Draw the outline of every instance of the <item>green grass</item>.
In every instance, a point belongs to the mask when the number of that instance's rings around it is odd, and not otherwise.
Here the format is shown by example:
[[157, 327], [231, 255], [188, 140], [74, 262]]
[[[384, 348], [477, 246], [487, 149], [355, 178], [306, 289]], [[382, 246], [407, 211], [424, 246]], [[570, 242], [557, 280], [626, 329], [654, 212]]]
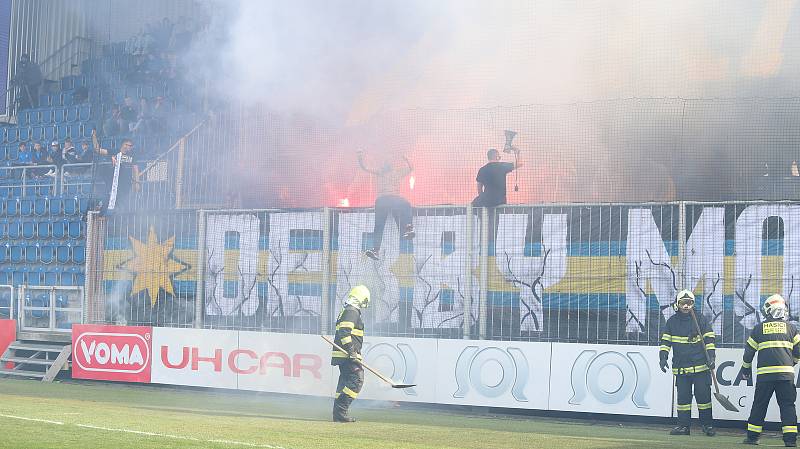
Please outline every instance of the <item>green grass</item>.
[[[347, 448], [359, 449], [430, 448], [477, 449], [544, 448], [741, 448], [742, 431], [723, 429], [715, 439], [699, 435], [675, 438], [667, 435], [670, 425], [660, 425], [599, 423], [592, 420], [467, 414], [455, 409], [451, 412], [404, 404], [400, 405], [357, 401], [352, 413], [360, 421], [353, 424], [330, 423], [331, 400], [327, 399], [237, 392], [233, 394], [206, 390], [175, 389], [119, 384], [66, 382], [49, 384], [17, 380], [0, 380], [0, 415], [0, 448], [50, 448], [236, 448], [277, 446], [287, 449]], [[761, 446], [783, 447], [779, 435], [766, 433]], [[28, 421], [17, 418], [41, 419], [59, 422], [63, 424]], [[88, 425], [107, 429], [80, 427]]]

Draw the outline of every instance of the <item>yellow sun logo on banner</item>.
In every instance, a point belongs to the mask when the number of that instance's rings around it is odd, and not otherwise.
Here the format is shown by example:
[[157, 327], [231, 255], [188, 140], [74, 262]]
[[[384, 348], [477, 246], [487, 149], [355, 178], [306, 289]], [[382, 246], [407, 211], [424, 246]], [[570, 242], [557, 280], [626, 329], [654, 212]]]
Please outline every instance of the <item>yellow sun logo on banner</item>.
[[135, 276], [131, 292], [132, 296], [146, 289], [153, 307], [157, 301], [159, 290], [163, 289], [166, 294], [175, 295], [171, 277], [188, 269], [184, 263], [173, 258], [172, 254], [174, 247], [175, 236], [171, 237], [164, 242], [159, 242], [154, 228], [150, 226], [146, 243], [129, 236], [133, 249], [134, 257], [122, 264], [122, 268], [132, 272]]

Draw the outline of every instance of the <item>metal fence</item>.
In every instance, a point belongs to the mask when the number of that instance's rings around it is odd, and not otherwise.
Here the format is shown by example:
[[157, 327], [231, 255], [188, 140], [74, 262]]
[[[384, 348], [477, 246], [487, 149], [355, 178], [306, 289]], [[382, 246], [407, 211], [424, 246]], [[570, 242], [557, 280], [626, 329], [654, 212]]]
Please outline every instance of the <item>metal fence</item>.
[[373, 295], [372, 306], [364, 313], [372, 335], [598, 343], [654, 344], [672, 310], [673, 297], [682, 287], [696, 291], [699, 309], [708, 316], [723, 345], [740, 345], [760, 316], [759, 307], [764, 298], [779, 291], [788, 299], [794, 321], [800, 306], [800, 288], [794, 285], [800, 274], [800, 207], [793, 203], [668, 203], [664, 204], [507, 206], [493, 210], [460, 206], [414, 208], [415, 239], [403, 240], [393, 219], [387, 222], [377, 262], [363, 253], [375, 245], [373, 210], [352, 208], [297, 210], [207, 211], [89, 217], [86, 322], [261, 330], [297, 333], [328, 332], [348, 290], [355, 284], [367, 284]]

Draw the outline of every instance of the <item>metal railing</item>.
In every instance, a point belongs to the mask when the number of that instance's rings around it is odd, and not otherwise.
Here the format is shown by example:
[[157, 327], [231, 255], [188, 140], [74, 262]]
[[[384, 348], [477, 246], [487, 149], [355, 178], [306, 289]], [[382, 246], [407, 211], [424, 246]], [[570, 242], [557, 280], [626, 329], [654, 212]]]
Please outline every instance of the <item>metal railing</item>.
[[29, 165], [27, 166], [18, 166], [0, 167], [0, 189], [14, 189], [14, 196], [54, 196], [57, 190], [56, 188], [58, 167], [55, 165]]

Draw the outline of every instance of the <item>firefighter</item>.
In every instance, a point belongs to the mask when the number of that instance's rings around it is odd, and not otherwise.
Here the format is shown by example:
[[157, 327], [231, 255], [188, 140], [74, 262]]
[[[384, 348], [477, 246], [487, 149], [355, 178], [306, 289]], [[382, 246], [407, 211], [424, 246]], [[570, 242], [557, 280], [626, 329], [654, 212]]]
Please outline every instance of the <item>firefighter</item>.
[[677, 294], [673, 307], [678, 312], [668, 319], [662, 336], [659, 354], [661, 372], [667, 372], [669, 352], [672, 348], [672, 368], [677, 389], [677, 426], [670, 431], [670, 435], [690, 435], [691, 409], [693, 389], [703, 433], [708, 436], [714, 436], [716, 432], [713, 426], [711, 394], [711, 369], [714, 365], [715, 351], [715, 333], [711, 329], [707, 319], [701, 314], [695, 314], [702, 334], [698, 336], [697, 327], [692, 316], [695, 298], [691, 291], [683, 290]]
[[362, 358], [361, 351], [363, 343], [364, 329], [364, 323], [362, 317], [362, 309], [366, 308], [370, 301], [370, 293], [367, 287], [363, 285], [357, 285], [350, 290], [337, 320], [334, 342], [346, 352], [333, 348], [331, 364], [339, 367], [340, 373], [336, 391], [333, 409], [333, 422], [352, 422], [356, 420], [348, 415], [349, 407], [360, 391], [364, 381], [364, 372], [360, 362]]
[[785, 300], [781, 295], [776, 294], [769, 297], [761, 307], [765, 321], [754, 327], [745, 345], [743, 360], [740, 376], [749, 381], [752, 377], [752, 360], [758, 351], [757, 381], [751, 411], [748, 421], [745, 444], [758, 445], [769, 402], [774, 391], [781, 416], [783, 439], [786, 447], [796, 447], [797, 431], [797, 421], [795, 405], [796, 393], [794, 382], [794, 366], [800, 359], [800, 336], [794, 326], [786, 321], [789, 315]]

